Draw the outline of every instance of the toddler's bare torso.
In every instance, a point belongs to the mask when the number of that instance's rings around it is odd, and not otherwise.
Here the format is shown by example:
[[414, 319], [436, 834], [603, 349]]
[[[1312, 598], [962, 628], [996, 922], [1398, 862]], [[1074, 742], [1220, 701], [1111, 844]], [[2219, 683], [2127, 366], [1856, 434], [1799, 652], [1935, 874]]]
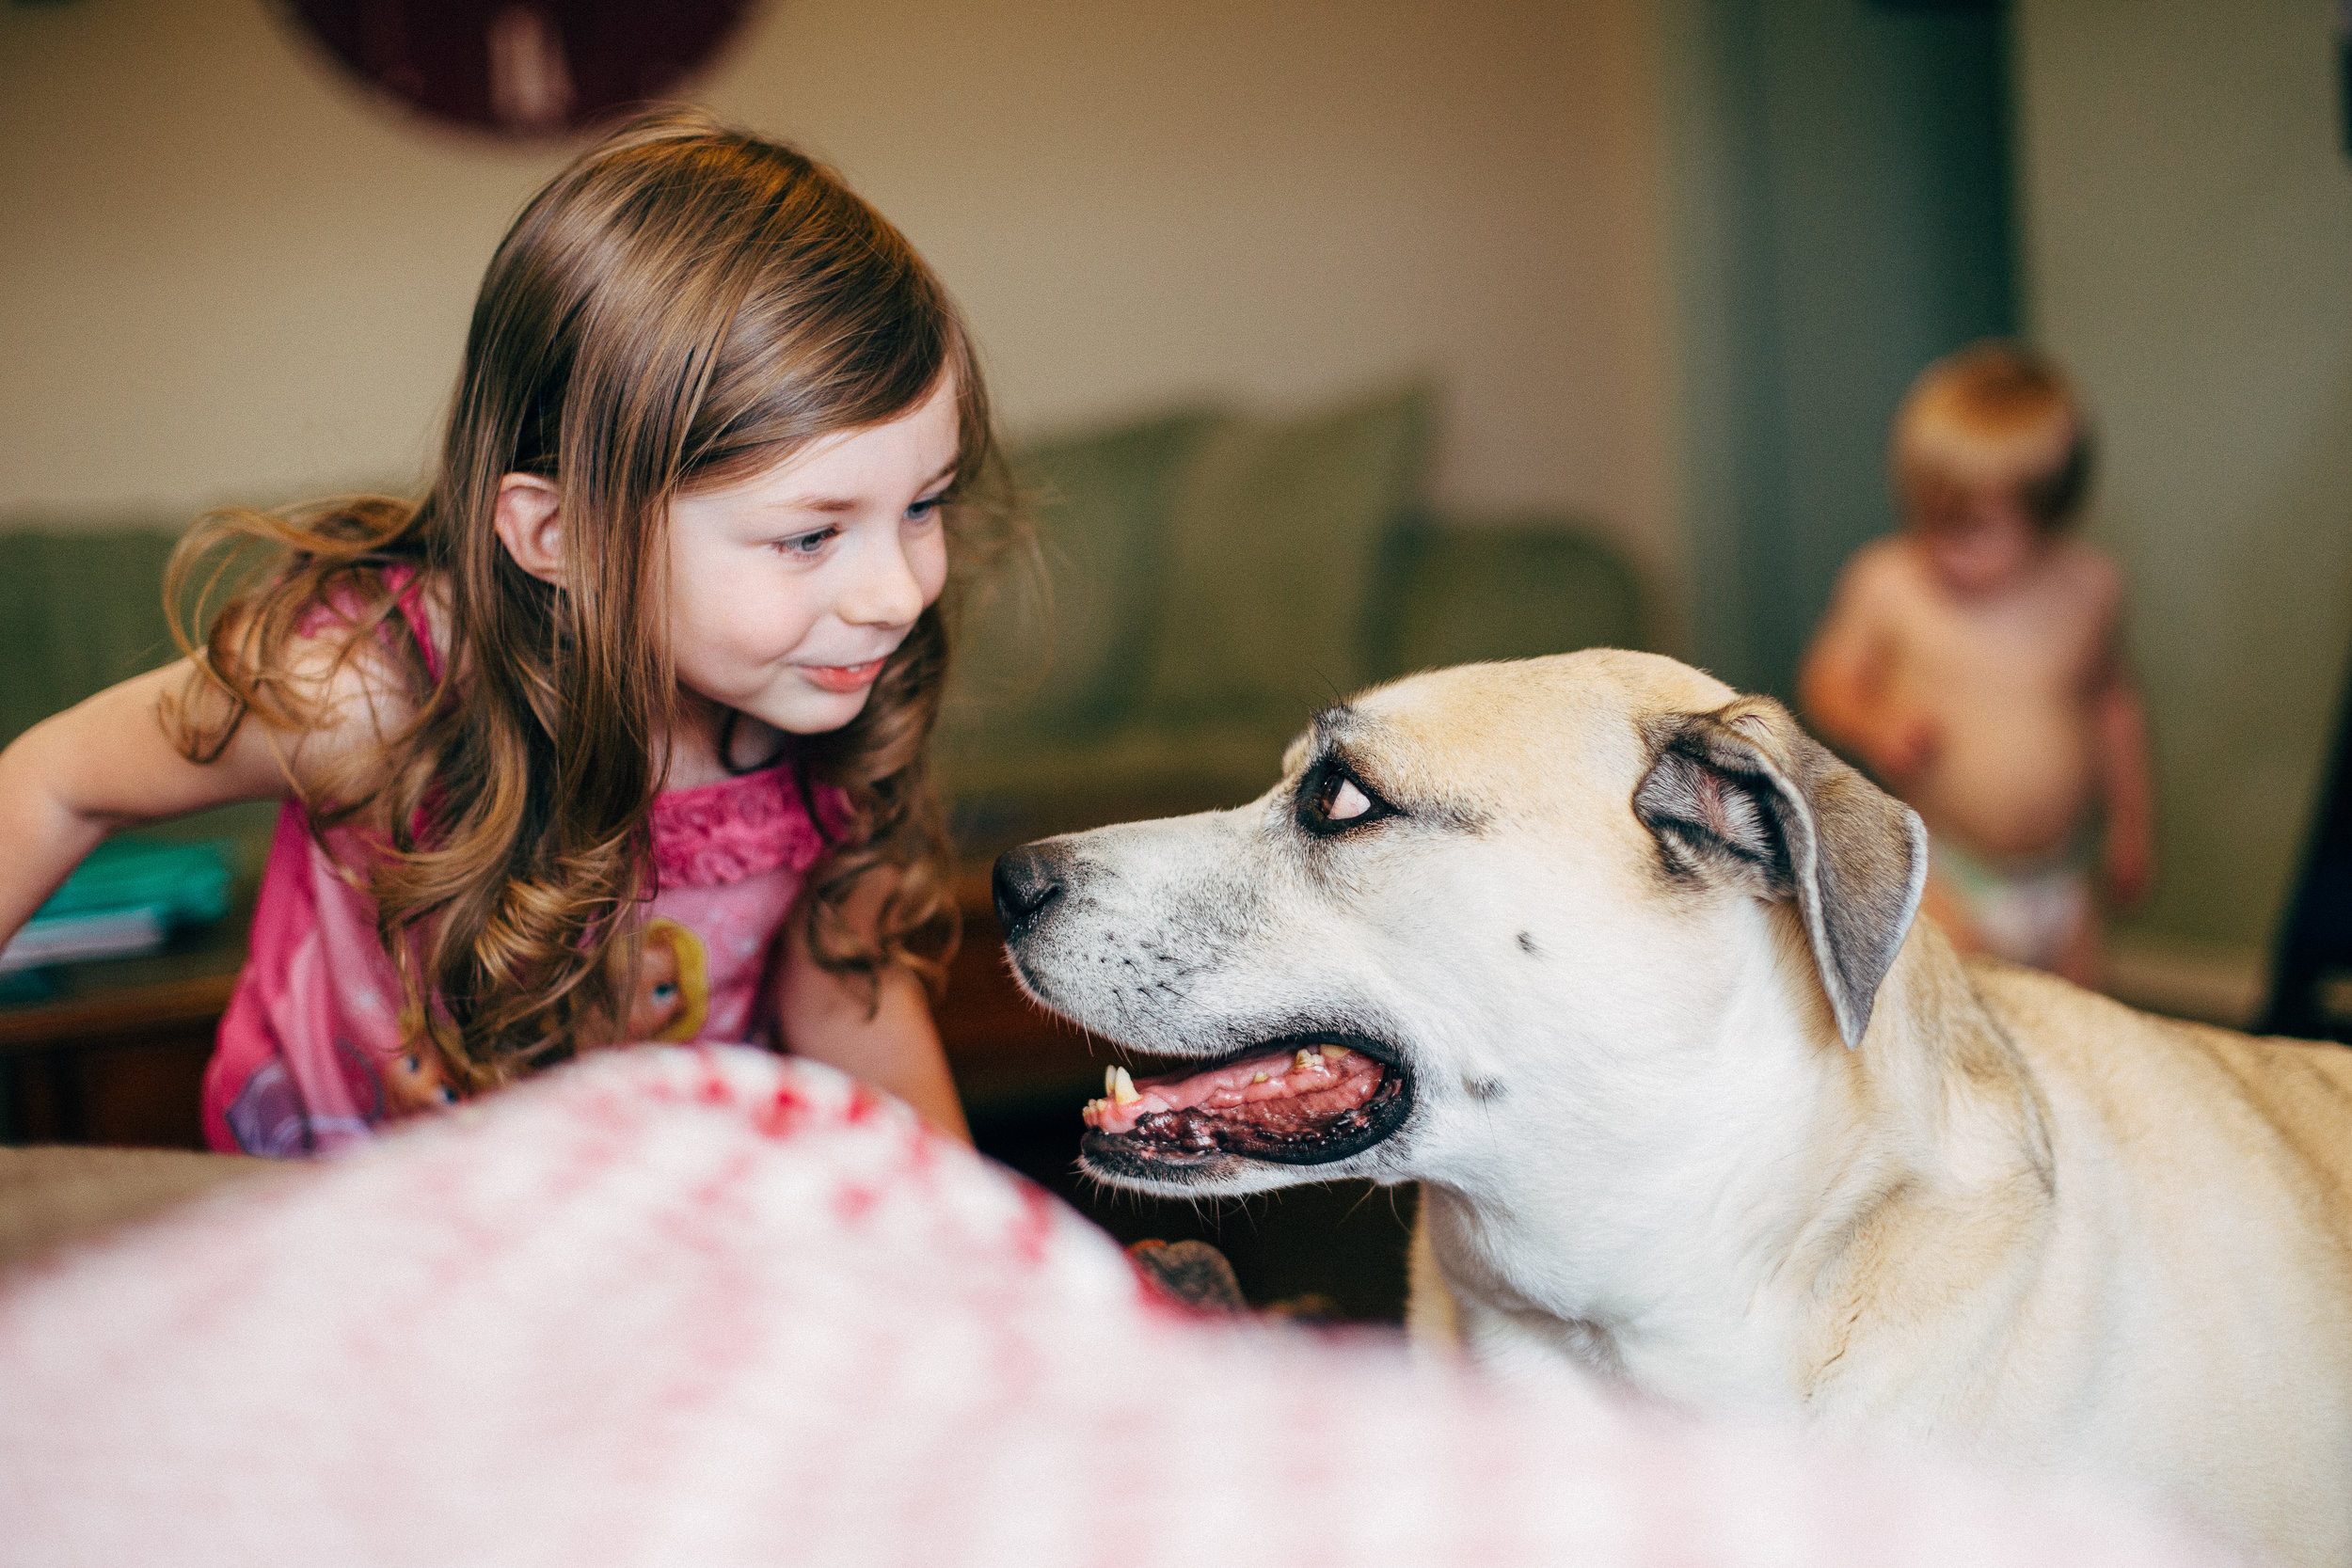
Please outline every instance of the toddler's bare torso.
[[1885, 698], [1891, 706], [1927, 719], [1936, 741], [1921, 772], [1905, 782], [1903, 793], [1933, 831], [1991, 860], [2018, 863], [2058, 856], [2085, 826], [2097, 792], [2093, 700], [2108, 669], [2121, 594], [2121, 576], [2106, 556], [2066, 539], [2052, 543], [2018, 580], [1978, 594], [1962, 595], [1946, 587], [1913, 543], [1899, 537], [1869, 546], [1863, 561], [1866, 610], [1885, 641]]

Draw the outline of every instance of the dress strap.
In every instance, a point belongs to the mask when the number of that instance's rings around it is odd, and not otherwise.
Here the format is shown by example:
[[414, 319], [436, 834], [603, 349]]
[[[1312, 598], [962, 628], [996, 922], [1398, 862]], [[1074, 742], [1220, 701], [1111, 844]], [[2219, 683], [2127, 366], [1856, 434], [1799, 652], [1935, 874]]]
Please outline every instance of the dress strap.
[[382, 580], [395, 595], [395, 605], [421, 651], [429, 678], [437, 684], [441, 678], [443, 659], [434, 638], [426, 610], [423, 575], [413, 565], [403, 562], [386, 566], [381, 573]]

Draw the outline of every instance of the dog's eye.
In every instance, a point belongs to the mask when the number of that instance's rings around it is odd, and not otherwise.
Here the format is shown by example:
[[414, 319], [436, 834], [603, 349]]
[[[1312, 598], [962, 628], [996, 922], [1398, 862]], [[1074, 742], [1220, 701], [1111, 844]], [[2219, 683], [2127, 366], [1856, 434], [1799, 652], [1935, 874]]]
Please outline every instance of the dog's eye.
[[1338, 766], [1327, 765], [1311, 783], [1306, 796], [1305, 824], [1313, 832], [1327, 832], [1360, 824], [1391, 814], [1391, 809]]

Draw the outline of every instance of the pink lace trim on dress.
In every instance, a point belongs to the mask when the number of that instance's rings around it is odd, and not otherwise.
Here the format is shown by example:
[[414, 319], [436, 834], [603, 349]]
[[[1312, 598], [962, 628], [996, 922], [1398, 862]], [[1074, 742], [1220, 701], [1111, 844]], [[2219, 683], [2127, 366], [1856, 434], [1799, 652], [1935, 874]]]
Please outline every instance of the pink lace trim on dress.
[[[828, 843], [802, 802], [789, 763], [691, 789], [660, 793], [652, 803], [650, 822], [653, 859], [660, 888], [727, 885], [783, 866], [803, 873], [821, 856]], [[849, 816], [846, 800], [837, 789], [819, 787], [813, 792], [828, 832], [838, 836]]]

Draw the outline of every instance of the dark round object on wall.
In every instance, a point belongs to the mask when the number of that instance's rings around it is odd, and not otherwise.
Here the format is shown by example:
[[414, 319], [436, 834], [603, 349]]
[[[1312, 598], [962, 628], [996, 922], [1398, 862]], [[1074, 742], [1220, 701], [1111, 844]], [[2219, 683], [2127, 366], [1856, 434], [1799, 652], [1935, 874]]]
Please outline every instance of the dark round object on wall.
[[510, 137], [554, 137], [603, 121], [628, 105], [667, 96], [713, 59], [752, 9], [755, 0], [279, 0], [280, 14], [344, 68], [378, 91], [437, 119]]

